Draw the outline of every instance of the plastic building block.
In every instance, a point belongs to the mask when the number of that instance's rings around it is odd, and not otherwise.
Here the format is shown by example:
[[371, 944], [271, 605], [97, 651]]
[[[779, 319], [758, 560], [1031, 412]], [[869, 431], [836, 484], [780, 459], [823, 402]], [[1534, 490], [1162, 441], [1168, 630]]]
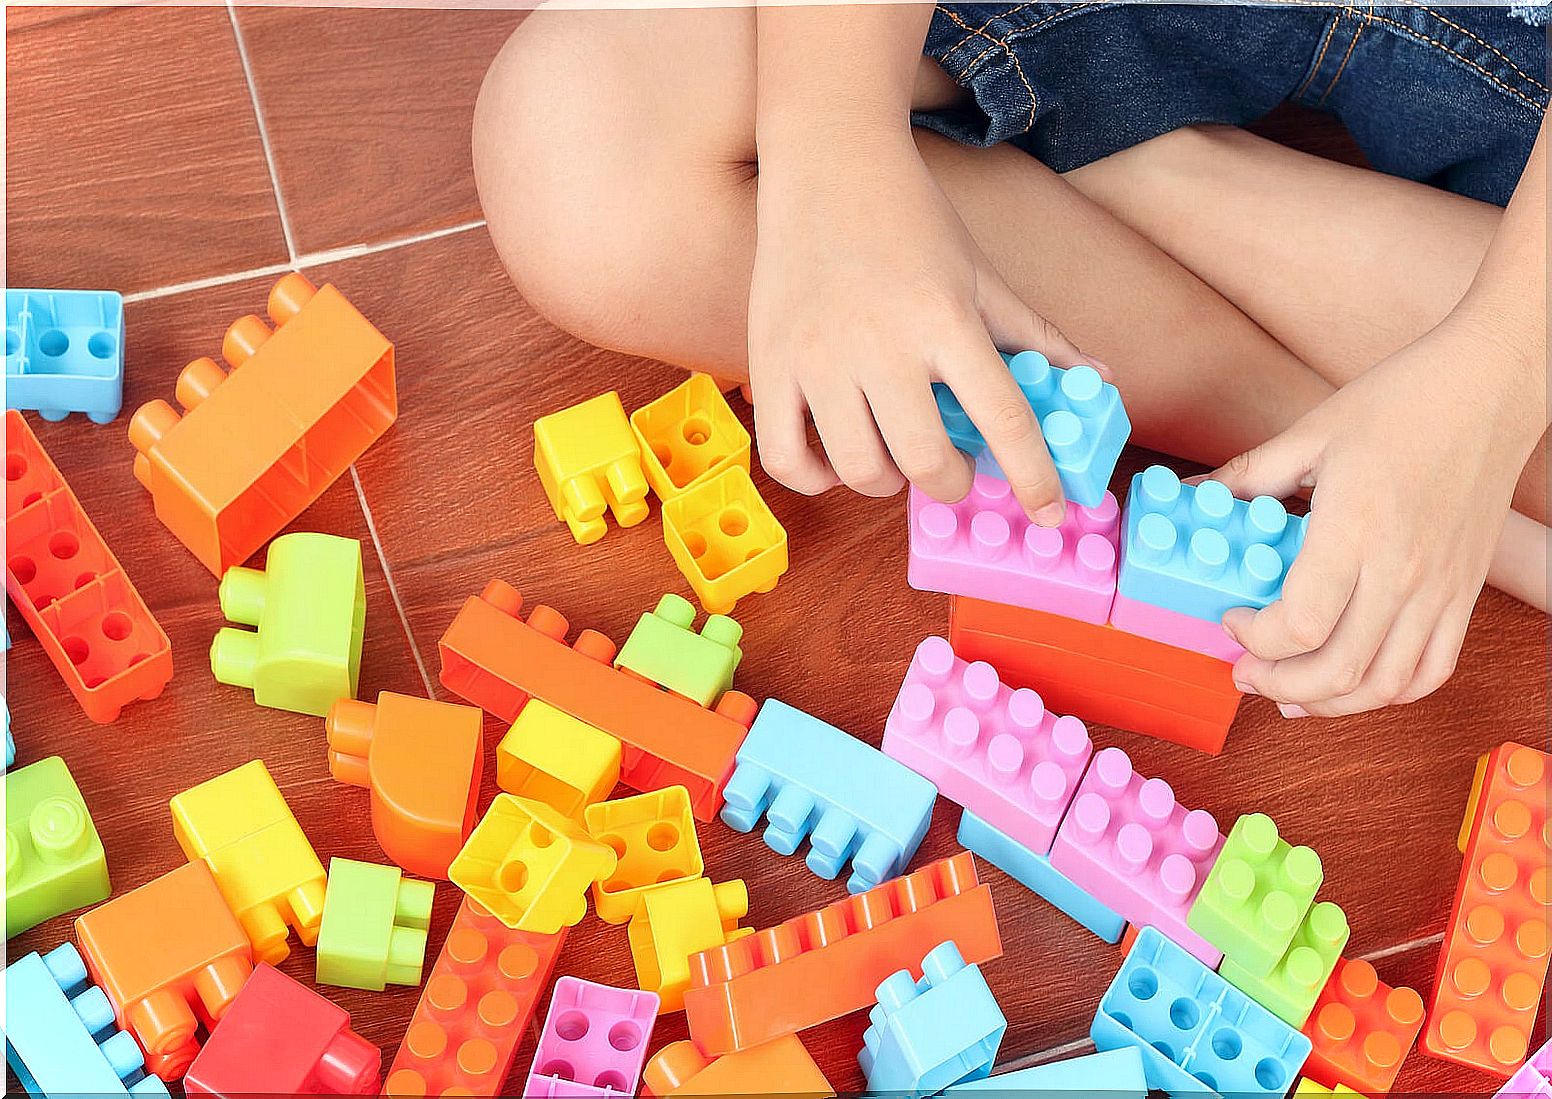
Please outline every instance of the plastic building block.
[[105, 900], [110, 892], [110, 880], [102, 842], [79, 789], [63, 759], [55, 755], [5, 774], [6, 858], [6, 938], [10, 938], [54, 916]]
[[807, 866], [822, 878], [834, 879], [849, 862], [852, 870], [846, 886], [851, 893], [862, 893], [903, 872], [926, 834], [937, 792], [932, 783], [864, 742], [777, 699], [767, 699], [737, 755], [737, 767], [724, 792], [723, 821], [739, 832], [750, 832], [763, 816], [769, 822], [763, 836], [768, 848], [789, 856], [808, 838]]
[[584, 816], [585, 828], [594, 840], [609, 847], [619, 859], [611, 874], [593, 883], [592, 890], [596, 912], [606, 923], [625, 924], [639, 911], [644, 896], [667, 885], [698, 878], [705, 870], [686, 789], [680, 785], [587, 807]]
[[664, 503], [734, 464], [749, 471], [751, 459], [751, 437], [732, 411], [713, 377], [695, 372], [685, 382], [630, 414], [630, 423], [640, 447], [643, 469], [653, 491]]
[[670, 1097], [751, 1095], [765, 1097], [778, 1094], [786, 1099], [834, 1099], [834, 1091], [798, 1037], [790, 1035], [750, 1049], [708, 1059], [688, 1040], [666, 1045], [646, 1063], [640, 1093], [650, 1099], [666, 1099]]
[[1213, 816], [1205, 810], [1187, 810], [1178, 804], [1167, 781], [1137, 775], [1125, 751], [1111, 746], [1096, 754], [1051, 849], [1051, 865], [1074, 883], [1138, 927], [1154, 925], [1209, 967], [1221, 961], [1221, 951], [1187, 926], [1187, 915], [1224, 842]]
[[528, 1027], [567, 933], [545, 936], [508, 929], [470, 898], [464, 898], [389, 1071], [384, 1090], [388, 1096], [409, 1097], [455, 1095], [492, 1096], [503, 1090], [517, 1047]]
[[128, 702], [158, 697], [172, 676], [173, 662], [168, 638], [20, 413], [6, 412], [6, 588], [11, 599], [88, 717], [98, 723], [113, 722]]
[[936, 945], [953, 940], [966, 961], [978, 965], [1001, 955], [1002, 947], [989, 887], [977, 881], [973, 856], [962, 852], [860, 894], [715, 949], [691, 956], [691, 984], [683, 999], [691, 1038], [705, 1055], [712, 1056], [747, 1049], [860, 1010], [874, 1003], [877, 985], [898, 968], [902, 959], [922, 957]]
[[316, 947], [316, 983], [381, 992], [388, 984], [420, 985], [435, 887], [434, 883], [405, 879], [397, 867], [375, 865], [336, 857], [330, 861], [324, 911]]
[[1227, 1095], [1283, 1096], [1309, 1055], [1310, 1040], [1237, 990], [1154, 927], [1143, 927], [1136, 943], [1101, 1000], [1091, 1028], [1091, 1038], [1101, 1052], [1132, 1045], [1142, 1052], [1147, 1085], [1174, 1095], [1209, 1092]]
[[508, 793], [542, 802], [573, 819], [581, 819], [585, 808], [606, 798], [619, 782], [622, 753], [620, 740], [535, 698], [524, 706], [497, 748], [497, 784]]
[[1220, 622], [1201, 619], [1122, 595], [1118, 592], [1110, 609], [1109, 624], [1118, 629], [1142, 637], [1232, 663], [1245, 653], [1243, 647], [1225, 632]]
[[1526, 1062], [1495, 1095], [1494, 1099], [1547, 1099], [1552, 1096], [1552, 1040], [1549, 1040], [1533, 1055]]
[[1306, 1077], [1328, 1087], [1347, 1085], [1372, 1097], [1388, 1094], [1422, 1026], [1424, 1017], [1423, 999], [1413, 990], [1405, 987], [1391, 987], [1379, 981], [1373, 966], [1366, 961], [1340, 959], [1302, 1030], [1314, 1045], [1304, 1069]]
[[1549, 864], [1552, 860], [1552, 822], [1548, 813], [1552, 784], [1547, 753], [1511, 742], [1494, 749], [1488, 764], [1437, 971], [1432, 1002], [1421, 1043], [1429, 1053], [1506, 1079], [1526, 1058], [1548, 971]]
[[616, 1093], [633, 1094], [638, 1084], [658, 1009], [658, 997], [654, 993], [619, 989], [564, 975], [556, 980], [550, 1007], [541, 1032], [526, 1095], [609, 1096]]
[[381, 1076], [381, 1050], [351, 1030], [349, 1013], [269, 965], [258, 965], [188, 1070], [183, 1082], [186, 1094], [236, 1098], [255, 1093], [273, 1095], [377, 1095]]
[[592, 883], [613, 873], [618, 859], [612, 848], [592, 838], [579, 824], [542, 803], [500, 793], [496, 798], [449, 869], [451, 880], [510, 928], [550, 935], [579, 922], [586, 911], [586, 891]]
[[9, 709], [3, 697], [0, 697], [0, 718], [3, 718], [5, 735], [5, 769], [9, 770], [14, 764], [15, 760], [15, 745], [11, 729]]
[[123, 300], [115, 291], [5, 289], [6, 328], [5, 387], [7, 409], [37, 410], [44, 420], [59, 421], [72, 412], [84, 412], [94, 423], [107, 424], [117, 417], [122, 404], [124, 337]]
[[605, 510], [611, 511], [621, 529], [637, 525], [648, 516], [648, 484], [642, 466], [642, 453], [617, 393], [612, 391], [535, 420], [533, 427], [535, 466], [548, 501], [557, 518], [566, 524], [578, 545], [596, 543], [606, 533]]
[[977, 966], [965, 964], [954, 942], [945, 942], [928, 953], [922, 962], [923, 977], [915, 980], [907, 969], [897, 971], [879, 985], [859, 1059], [870, 1091], [932, 1095], [953, 1083], [988, 1077], [1007, 1027], [1007, 1021]]
[[570, 648], [564, 643], [569, 624], [558, 612], [542, 605], [534, 607], [526, 622], [519, 617], [522, 598], [509, 584], [496, 580], [464, 604], [440, 642], [442, 683], [460, 696], [510, 722], [531, 696], [622, 741], [621, 781], [640, 791], [678, 784], [688, 788], [697, 820], [714, 819], [737, 752], [758, 709], [752, 699], [738, 691], [726, 692], [713, 712], [611, 668], [615, 648], [604, 635], [584, 629]]
[[384, 853], [406, 871], [430, 878], [446, 878], [448, 867], [474, 827], [483, 766], [483, 714], [479, 709], [382, 691], [375, 703], [340, 698], [331, 708], [325, 722], [330, 772], [337, 781], [369, 789], [373, 831]]
[[1048, 855], [1032, 851], [979, 818], [967, 809], [962, 817], [957, 836], [959, 844], [996, 866], [1106, 942], [1119, 942], [1127, 922], [1112, 909], [1080, 888], [1052, 865]]
[[252, 972], [252, 951], [246, 935], [226, 904], [209, 870], [201, 863], [189, 863], [94, 909], [75, 920], [75, 931], [95, 983], [101, 987], [113, 1005], [119, 1025], [133, 1034], [145, 1052], [147, 1069], [168, 1082], [180, 1077], [199, 1049], [197, 1029], [211, 1030], [222, 1018]]
[[1285, 576], [1302, 545], [1307, 519], [1289, 515], [1280, 501], [1263, 495], [1248, 502], [1236, 499], [1222, 482], [1208, 480], [1194, 486], [1183, 484], [1175, 473], [1163, 466], [1152, 466], [1133, 477], [1123, 519], [1122, 554], [1117, 591], [1127, 597], [1216, 623], [1228, 609], [1241, 606], [1263, 608], [1280, 597]]
[[885, 726], [882, 751], [932, 782], [940, 794], [972, 811], [1035, 853], [1046, 854], [1092, 753], [1092, 742], [1081, 720], [1049, 713], [1036, 691], [1004, 687], [990, 664], [960, 661], [946, 639], [931, 636], [919, 643]]
[[753, 929], [738, 927], [740, 920], [747, 914], [749, 902], [744, 881], [736, 879], [714, 885], [704, 877], [673, 883], [647, 893], [629, 925], [629, 942], [640, 989], [658, 994], [662, 1013], [682, 1010], [684, 993], [690, 983], [689, 958], [695, 954], [713, 949], [753, 933]]
[[1308, 909], [1286, 953], [1268, 976], [1256, 976], [1245, 970], [1232, 955], [1226, 955], [1219, 968], [1220, 975], [1292, 1026], [1303, 1027], [1348, 940], [1349, 928], [1343, 909], [1330, 902], [1317, 902]]
[[1461, 826], [1457, 834], [1457, 849], [1462, 855], [1466, 853], [1471, 832], [1474, 826], [1480, 805], [1481, 792], [1486, 780], [1488, 764], [1491, 752], [1479, 756], [1476, 763]]
[[252, 630], [225, 627], [217, 632], [210, 648], [210, 667], [218, 682], [251, 689], [256, 704], [324, 717], [339, 698], [354, 698], [357, 689], [366, 606], [360, 542], [331, 535], [301, 532], [277, 537], [268, 548], [265, 571], [235, 566], [224, 574], [218, 590], [223, 616]]
[[704, 706], [711, 706], [732, 685], [734, 672], [743, 656], [738, 644], [743, 628], [734, 620], [723, 615], [709, 615], [698, 634], [692, 628], [695, 615], [694, 605], [672, 593], [663, 595], [654, 611], [643, 614], [615, 659], [615, 665]]
[[737, 600], [749, 594], [770, 592], [789, 566], [787, 534], [757, 490], [746, 468], [732, 465], [663, 504], [663, 531], [668, 550], [704, 608], [712, 614], [731, 614]]
[[1295, 1099], [1300, 1096], [1325, 1096], [1329, 1095], [1344, 1096], [1356, 1096], [1360, 1099], [1367, 1099], [1354, 1090], [1343, 1085], [1338, 1085], [1333, 1088], [1324, 1086], [1302, 1076], [1294, 1088], [1292, 1095]]
[[953, 1086], [943, 1094], [950, 1095], [981, 1093], [1009, 1096], [1031, 1094], [1054, 1099], [1076, 1099], [1089, 1096], [1104, 1096], [1108, 1099], [1145, 1099], [1148, 1092], [1141, 1053], [1133, 1046], [1124, 1046], [1108, 1051], [1035, 1066]]
[[1060, 528], [1037, 527], [1029, 520], [1004, 479], [978, 474], [967, 497], [952, 505], [939, 502], [913, 487], [909, 494], [910, 541], [908, 559], [908, 583], [915, 589], [991, 599], [1096, 623], [1107, 621], [1116, 587], [1120, 508], [1108, 491], [1094, 509], [1072, 504]]
[[310, 946], [316, 942], [324, 904], [326, 877], [323, 867], [262, 761], [256, 759], [172, 797], [170, 802], [175, 838], [188, 859], [207, 863], [233, 913], [237, 916], [252, 943], [255, 961], [278, 963], [289, 954], [287, 925], [295, 929], [302, 944]]
[[6, 1059], [26, 1092], [35, 1097], [56, 1097], [126, 1095], [167, 1097], [167, 1089], [159, 1077], [143, 1074], [143, 1056], [133, 1037], [116, 1028], [113, 1009], [102, 990], [88, 981], [87, 969], [75, 947], [67, 942], [42, 957], [33, 952], [10, 962], [5, 969]]
[[1139, 932], [1139, 928], [1131, 924], [1126, 924], [1120, 943], [1121, 953], [1123, 957], [1129, 954], [1137, 939]]
[[157, 517], [215, 576], [243, 562], [305, 510], [395, 421], [397, 413], [393, 345], [331, 284], [315, 290], [305, 277], [292, 272], [279, 280], [267, 298], [272, 330], [252, 314], [238, 319], [226, 332], [221, 354], [232, 370], [225, 372], [208, 356], [191, 362], [177, 378], [176, 399], [186, 411], [182, 417], [164, 400], [142, 404], [129, 425], [136, 479], [150, 492]]

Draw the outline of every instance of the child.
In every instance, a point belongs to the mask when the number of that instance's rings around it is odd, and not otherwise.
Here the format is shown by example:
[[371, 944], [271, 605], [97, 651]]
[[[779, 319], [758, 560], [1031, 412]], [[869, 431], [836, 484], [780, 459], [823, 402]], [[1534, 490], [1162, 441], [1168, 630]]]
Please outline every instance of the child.
[[[892, 495], [908, 480], [944, 501], [963, 495], [973, 473], [938, 421], [929, 383], [947, 382], [985, 435], [1035, 521], [1059, 523], [1064, 504], [1036, 422], [995, 351], [1035, 348], [1060, 365], [1094, 361], [1122, 387], [1140, 444], [1213, 465], [1237, 495], [1313, 493], [1307, 542], [1275, 605], [1226, 614], [1223, 626], [1249, 650], [1234, 668], [1240, 688], [1276, 699], [1285, 717], [1350, 713], [1425, 696], [1449, 678], [1483, 578], [1546, 608], [1546, 38], [1525, 16], [1494, 9], [1288, 4], [1259, 7], [1029, 3], [635, 11], [540, 10], [526, 20], [492, 66], [475, 115], [475, 169], [492, 236], [520, 291], [557, 325], [596, 343], [751, 382], [761, 463], [778, 481], [808, 494], [842, 483], [870, 495]], [[1357, 169], [1294, 153], [1236, 130], [1286, 99], [1336, 113], [1380, 172]]]

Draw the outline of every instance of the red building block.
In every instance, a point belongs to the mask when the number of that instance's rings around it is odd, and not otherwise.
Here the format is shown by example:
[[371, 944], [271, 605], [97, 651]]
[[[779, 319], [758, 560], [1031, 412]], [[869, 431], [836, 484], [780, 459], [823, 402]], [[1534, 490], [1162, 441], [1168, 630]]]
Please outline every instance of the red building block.
[[158, 697], [172, 676], [173, 664], [169, 640], [19, 411], [6, 411], [6, 585], [9, 596], [89, 718], [98, 723], [113, 722], [127, 702]]
[[259, 965], [190, 1067], [183, 1081], [186, 1094], [228, 1097], [258, 1093], [272, 1095], [377, 1094], [381, 1071], [380, 1049], [351, 1030], [349, 1013], [265, 963]]
[[689, 791], [695, 818], [708, 821], [715, 817], [738, 750], [758, 709], [753, 699], [737, 690], [725, 692], [714, 711], [612, 668], [615, 646], [605, 635], [584, 629], [569, 648], [565, 643], [568, 621], [551, 607], [535, 605], [526, 621], [520, 618], [521, 594], [503, 581], [493, 579], [481, 595], [468, 599], [440, 641], [441, 683], [467, 700], [511, 723], [531, 696], [622, 741], [621, 782], [643, 792], [681, 784]]
[[1366, 961], [1340, 959], [1302, 1030], [1312, 1043], [1312, 1050], [1302, 1070], [1303, 1076], [1331, 1089], [1343, 1084], [1368, 1097], [1388, 1093], [1423, 1024], [1422, 998], [1411, 988], [1389, 986], [1380, 981], [1372, 965]]

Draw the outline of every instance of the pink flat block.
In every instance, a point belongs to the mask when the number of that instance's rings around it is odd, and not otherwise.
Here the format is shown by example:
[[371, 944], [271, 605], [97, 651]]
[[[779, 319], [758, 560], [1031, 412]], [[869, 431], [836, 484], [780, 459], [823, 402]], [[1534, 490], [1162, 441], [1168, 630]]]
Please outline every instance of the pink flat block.
[[524, 1095], [554, 1097], [630, 1096], [636, 1091], [659, 1004], [657, 994], [616, 988], [564, 975], [556, 980], [549, 1010], [539, 1041]]
[[912, 487], [908, 507], [910, 527], [908, 582], [915, 589], [981, 598], [1098, 624], [1106, 622], [1117, 585], [1120, 510], [1114, 496], [1107, 492], [1099, 506], [1088, 508], [1068, 502], [1066, 518], [1060, 528], [1038, 528], [1024, 514], [1005, 480], [979, 474], [969, 494], [957, 504], [943, 505]]
[[1151, 925], [1210, 967], [1216, 967], [1223, 954], [1186, 925], [1186, 917], [1225, 841], [1211, 813], [1179, 806], [1167, 781], [1138, 776], [1124, 750], [1112, 747], [1097, 753], [1058, 832], [1050, 854], [1051, 865], [1135, 926]]
[[1225, 632], [1219, 622], [1200, 619], [1172, 610], [1129, 598], [1117, 591], [1111, 608], [1109, 624], [1134, 635], [1220, 659], [1232, 663], [1246, 651]]
[[1547, 1099], [1552, 1096], [1552, 1041], [1548, 1041], [1534, 1054], [1525, 1063], [1496, 1094], [1494, 1099]]
[[960, 660], [944, 638], [933, 636], [919, 644], [887, 721], [882, 744], [883, 752], [934, 783], [941, 795], [960, 805], [1037, 854], [1047, 854], [1092, 752], [1092, 743], [1083, 723], [1075, 717], [1052, 715], [1034, 690], [1005, 687], [990, 664]]

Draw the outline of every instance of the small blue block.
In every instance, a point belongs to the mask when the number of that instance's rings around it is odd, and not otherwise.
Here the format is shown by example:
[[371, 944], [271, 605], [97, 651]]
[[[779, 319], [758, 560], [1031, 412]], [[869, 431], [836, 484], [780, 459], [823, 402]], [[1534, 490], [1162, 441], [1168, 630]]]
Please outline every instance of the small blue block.
[[0, 712], [3, 716], [5, 735], [6, 754], [5, 759], [5, 768], [9, 769], [15, 762], [15, 746], [11, 730], [10, 716], [8, 707], [3, 698], [0, 698]]
[[1177, 475], [1164, 466], [1152, 466], [1135, 476], [1126, 501], [1118, 589], [1126, 597], [1214, 623], [1231, 607], [1263, 608], [1280, 597], [1285, 575], [1303, 544], [1307, 518], [1289, 515], [1279, 500], [1263, 495], [1248, 502], [1236, 499], [1222, 483], [1210, 480], [1195, 486], [1182, 484]]
[[[1035, 413], [1062, 484], [1065, 497], [1078, 504], [1092, 508], [1102, 502], [1122, 450], [1132, 429], [1118, 390], [1090, 366], [1053, 367], [1042, 353], [1026, 350], [1013, 356], [1002, 356]], [[933, 386], [939, 411], [951, 440], [957, 448], [975, 458], [978, 472], [1006, 479], [981, 433], [951, 390], [939, 382]]]
[[45, 420], [60, 420], [72, 412], [83, 412], [95, 423], [105, 424], [116, 418], [122, 406], [124, 334], [123, 303], [120, 293], [109, 291], [6, 289], [6, 408], [37, 411]]
[[811, 843], [806, 863], [820, 878], [834, 879], [849, 860], [853, 869], [846, 886], [852, 894], [866, 891], [902, 873], [926, 834], [936, 796], [936, 786], [873, 747], [824, 722], [775, 699], [766, 700], [736, 757], [735, 770], [725, 789], [721, 820], [740, 832], [751, 832], [763, 815], [769, 822], [763, 837], [768, 846], [782, 855], [792, 855], [807, 837]]
[[958, 843], [999, 868], [1105, 941], [1111, 943], [1119, 942], [1124, 932], [1126, 922], [1119, 914], [1072, 882], [1067, 876], [1052, 866], [1048, 855], [1037, 854], [966, 810], [963, 814], [958, 833]]
[[1311, 1040], [1239, 991], [1153, 927], [1144, 927], [1111, 985], [1102, 998], [1090, 1032], [1097, 1049], [1104, 1051], [1131, 1045], [1141, 1050], [1148, 1086], [1174, 1095], [1186, 1093], [1281, 1097], [1295, 1081], [1311, 1049]]
[[1104, 1099], [1146, 1099], [1148, 1090], [1141, 1053], [1134, 1047], [1128, 1046], [1114, 1050], [1040, 1065], [953, 1086], [943, 1094], [1019, 1095], [1037, 1093], [1049, 1099], [1060, 1097], [1100, 1097]]

